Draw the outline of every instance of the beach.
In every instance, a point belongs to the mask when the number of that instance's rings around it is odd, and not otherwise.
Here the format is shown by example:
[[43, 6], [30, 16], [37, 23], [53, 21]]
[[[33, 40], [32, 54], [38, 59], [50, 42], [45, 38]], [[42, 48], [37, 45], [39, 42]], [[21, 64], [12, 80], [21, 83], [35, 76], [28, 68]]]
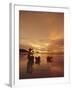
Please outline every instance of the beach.
[[[34, 57], [34, 61], [33, 64], [31, 64], [28, 62], [28, 58], [27, 55], [20, 55], [19, 59], [20, 57], [19, 64], [19, 79], [23, 79], [36, 78], [47, 78], [60, 77], [64, 77], [64, 55], [62, 54], [39, 54], [40, 58], [40, 63], [36, 63], [36, 61]], [[52, 62], [48, 62], [47, 60], [47, 56], [52, 56]], [[35, 55], [33, 56], [35, 57]]]

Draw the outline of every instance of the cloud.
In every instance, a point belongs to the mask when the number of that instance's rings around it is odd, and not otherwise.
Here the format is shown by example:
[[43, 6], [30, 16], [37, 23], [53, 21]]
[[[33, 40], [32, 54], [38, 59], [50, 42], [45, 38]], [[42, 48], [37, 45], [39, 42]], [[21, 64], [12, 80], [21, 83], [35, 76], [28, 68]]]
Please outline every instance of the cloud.
[[58, 52], [63, 52], [64, 46], [64, 13], [47, 12], [40, 12], [24, 11], [20, 11], [19, 14], [19, 20], [20, 20], [19, 24], [20, 28], [19, 26], [20, 30], [18, 31], [20, 31], [19, 35], [20, 43], [19, 41], [20, 47], [27, 48], [31, 48], [29, 47], [43, 51]]

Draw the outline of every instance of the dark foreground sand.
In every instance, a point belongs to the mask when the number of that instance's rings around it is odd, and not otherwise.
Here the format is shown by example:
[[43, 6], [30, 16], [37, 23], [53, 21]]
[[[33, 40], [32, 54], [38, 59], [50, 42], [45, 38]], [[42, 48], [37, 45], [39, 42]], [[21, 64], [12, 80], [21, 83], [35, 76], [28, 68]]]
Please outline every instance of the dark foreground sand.
[[35, 62], [35, 58], [34, 60], [34, 64], [30, 65], [28, 62], [27, 55], [20, 55], [19, 66], [19, 79], [23, 79], [36, 78], [46, 78], [49, 77], [47, 78], [58, 77], [64, 77], [64, 55], [58, 55], [60, 54], [56, 55], [52, 55], [53, 58], [51, 63], [49, 62], [47, 62], [46, 56], [48, 56], [44, 54], [44, 56], [42, 53], [41, 58], [40, 64], [36, 64]]

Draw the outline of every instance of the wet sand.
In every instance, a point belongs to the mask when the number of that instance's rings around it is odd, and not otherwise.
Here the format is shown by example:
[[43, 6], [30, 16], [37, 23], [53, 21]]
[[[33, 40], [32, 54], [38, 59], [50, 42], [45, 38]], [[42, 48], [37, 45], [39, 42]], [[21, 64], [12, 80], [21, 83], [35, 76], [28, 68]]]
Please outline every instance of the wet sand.
[[[47, 58], [46, 60], [47, 54], [41, 54], [40, 57], [41, 57], [40, 64], [36, 64], [35, 61], [35, 60], [34, 58], [34, 62], [31, 66], [28, 62], [27, 55], [20, 55], [19, 66], [19, 79], [23, 79], [36, 78], [46, 78], [49, 77], [47, 78], [58, 77], [64, 77], [64, 55], [60, 54], [62, 55], [57, 54], [59, 55], [54, 54], [53, 56], [52, 54], [53, 59], [52, 57], [52, 62], [47, 62]], [[30, 72], [28, 72], [29, 69]]]

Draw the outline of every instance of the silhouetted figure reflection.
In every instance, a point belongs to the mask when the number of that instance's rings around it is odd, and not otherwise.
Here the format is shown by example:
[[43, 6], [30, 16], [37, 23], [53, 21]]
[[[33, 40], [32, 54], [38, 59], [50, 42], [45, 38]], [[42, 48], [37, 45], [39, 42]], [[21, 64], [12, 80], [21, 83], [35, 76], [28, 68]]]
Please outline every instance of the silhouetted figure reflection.
[[36, 57], [35, 56], [35, 61], [36, 59], [35, 63], [40, 65], [40, 56]]
[[27, 69], [27, 73], [32, 73], [32, 71], [33, 67], [32, 67], [34, 63], [34, 59], [33, 52], [32, 50], [34, 49], [29, 48], [28, 56]]
[[47, 62], [51, 62], [50, 63], [52, 62], [52, 58], [54, 57], [47, 56]]

